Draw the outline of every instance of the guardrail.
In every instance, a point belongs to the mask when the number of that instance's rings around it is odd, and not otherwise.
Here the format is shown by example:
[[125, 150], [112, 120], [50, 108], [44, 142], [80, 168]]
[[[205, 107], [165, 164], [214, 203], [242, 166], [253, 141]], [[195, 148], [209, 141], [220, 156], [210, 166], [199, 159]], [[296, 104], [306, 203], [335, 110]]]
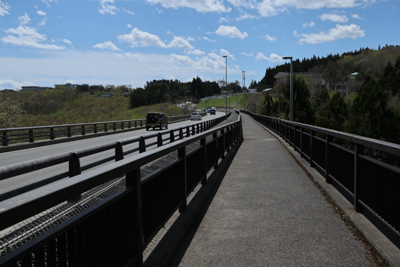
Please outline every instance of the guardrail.
[[[224, 160], [226, 152], [234, 145], [242, 140], [240, 115], [239, 120], [165, 145], [124, 159], [116, 157], [116, 162], [73, 177], [55, 182], [0, 202], [0, 231], [69, 200], [70, 198], [116, 179], [125, 179], [123, 188], [63, 222], [43, 231], [26, 243], [1, 255], [0, 266], [33, 265], [42, 266], [141, 266], [143, 262], [143, 250], [156, 233], [176, 210], [184, 212], [187, 205], [187, 197], [199, 183], [206, 184], [208, 171], [218, 167], [220, 159]], [[154, 161], [171, 154], [177, 156], [166, 165], [141, 179], [141, 167]], [[196, 146], [189, 151], [188, 146]], [[0, 252], [5, 249], [0, 246]]]
[[[354, 210], [363, 214], [367, 218], [391, 240], [400, 249], [400, 169], [383, 161], [366, 155], [366, 151], [372, 151], [376, 155], [383, 152], [400, 157], [400, 145], [374, 139], [305, 124], [260, 115], [245, 111], [240, 111], [251, 116], [257, 121], [276, 133], [284, 139], [304, 158], [325, 177], [327, 183], [331, 184], [354, 205]], [[338, 143], [347, 143], [346, 147]], [[325, 136], [322, 138], [316, 135]]]
[[[0, 181], [31, 172], [54, 166], [58, 164], [69, 162], [68, 171], [42, 180], [38, 182], [16, 189], [0, 195], [0, 201], [23, 193], [64, 178], [75, 176], [86, 170], [95, 167], [112, 160], [118, 160], [123, 159], [126, 155], [137, 152], [144, 152], [149, 147], [157, 145], [157, 148], [167, 142], [172, 143], [177, 139], [181, 139], [198, 134], [215, 126], [227, 117], [224, 116], [219, 118], [206, 121], [188, 126], [168, 130], [160, 131], [142, 136], [130, 138], [108, 143], [93, 147], [86, 148], [71, 152], [64, 153], [6, 166], [0, 168]], [[105, 158], [81, 167], [80, 159], [92, 155], [111, 149], [115, 150], [114, 156]], [[131, 149], [123, 152], [123, 147], [135, 143], [139, 144], [137, 148]], [[145, 141], [157, 137], [157, 141], [149, 143]]]
[[[103, 122], [98, 122], [74, 124], [54, 125], [31, 127], [9, 128], [0, 129], [1, 141], [1, 145], [5, 147], [13, 143], [27, 142], [32, 143], [39, 139], [42, 140], [48, 139], [49, 140], [54, 140], [58, 138], [75, 136], [80, 135], [84, 136], [89, 133], [96, 134], [103, 132], [104, 133], [121, 130], [141, 127], [145, 127], [145, 119], [138, 119], [134, 120], [127, 120]], [[171, 116], [168, 117], [168, 122], [172, 123], [184, 120], [190, 119], [190, 113], [189, 115]]]

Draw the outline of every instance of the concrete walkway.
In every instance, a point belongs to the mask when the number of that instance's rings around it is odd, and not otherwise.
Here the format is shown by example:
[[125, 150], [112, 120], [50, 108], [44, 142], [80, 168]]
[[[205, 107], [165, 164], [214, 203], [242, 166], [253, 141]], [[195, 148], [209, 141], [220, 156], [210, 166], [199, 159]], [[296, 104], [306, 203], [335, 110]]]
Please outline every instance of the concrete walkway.
[[278, 140], [246, 115], [242, 114], [244, 135], [245, 139], [204, 215], [199, 221], [193, 235], [188, 236], [170, 266], [319, 266], [375, 266], [368, 259], [369, 255], [362, 244], [355, 238], [317, 188]]

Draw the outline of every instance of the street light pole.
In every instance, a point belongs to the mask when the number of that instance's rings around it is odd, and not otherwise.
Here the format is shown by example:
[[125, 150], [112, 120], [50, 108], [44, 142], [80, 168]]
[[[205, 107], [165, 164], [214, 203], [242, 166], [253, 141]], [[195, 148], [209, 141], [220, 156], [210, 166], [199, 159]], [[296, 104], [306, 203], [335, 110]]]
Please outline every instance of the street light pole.
[[226, 58], [226, 81], [225, 79], [226, 83], [226, 88], [225, 86], [226, 91], [225, 89], [226, 93], [225, 91], [226, 97], [226, 116], [227, 114], [227, 83], [228, 85], [227, 80], [227, 56], [222, 56]]
[[293, 121], [293, 89], [293, 72], [292, 57], [283, 57], [283, 59], [290, 59], [290, 120]]

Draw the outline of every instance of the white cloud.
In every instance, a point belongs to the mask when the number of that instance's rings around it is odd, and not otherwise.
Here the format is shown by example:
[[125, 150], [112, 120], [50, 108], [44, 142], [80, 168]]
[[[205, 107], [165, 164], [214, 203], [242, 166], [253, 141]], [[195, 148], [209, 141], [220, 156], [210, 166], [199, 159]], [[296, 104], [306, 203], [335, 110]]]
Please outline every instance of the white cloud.
[[113, 5], [107, 4], [108, 3], [114, 3], [114, 0], [100, 0], [101, 8], [99, 11], [101, 14], [109, 14], [113, 15], [117, 14], [114, 12], [119, 10], [119, 9]]
[[[210, 77], [210, 80], [217, 80], [218, 78], [225, 77], [225, 59], [219, 55], [211, 54], [197, 57], [194, 59], [186, 55], [174, 54], [170, 55], [131, 53], [123, 53], [111, 51], [83, 51], [66, 50], [62, 51], [47, 51], [43, 52], [46, 56], [39, 59], [35, 56], [27, 57], [0, 56], [0, 72], [5, 80], [10, 80], [21, 84], [26, 81], [39, 86], [53, 86], [61, 81], [73, 80], [78, 84], [86, 83], [89, 84], [99, 84], [132, 85], [133, 88], [138, 87], [142, 87], [148, 81], [156, 79], [164, 79], [172, 76], [182, 81], [190, 80], [194, 77], [199, 76]], [[241, 75], [241, 71], [234, 68], [228, 70], [229, 75]], [[10, 88], [10, 85], [3, 87], [0, 82], [0, 88]], [[248, 74], [252, 71], [245, 72]]]
[[5, 14], [9, 14], [10, 6], [6, 3], [2, 3], [4, 2], [0, 1], [0, 16], [4, 16]]
[[253, 55], [253, 53], [247, 54], [243, 52], [240, 54], [248, 57], [252, 57]]
[[220, 49], [220, 54], [222, 57], [225, 56], [229, 57], [233, 60], [235, 60], [234, 56], [230, 54], [227, 50], [223, 49]]
[[262, 37], [268, 40], [268, 41], [272, 42], [276, 41], [276, 37], [272, 37], [267, 34], [264, 36]]
[[152, 46], [164, 48], [166, 47], [166, 44], [156, 35], [141, 31], [139, 29], [135, 28], [130, 32], [132, 33], [128, 34], [120, 35], [117, 36], [119, 41], [123, 41], [126, 42], [131, 43], [131, 47], [145, 47]]
[[50, 4], [48, 4], [54, 2], [57, 3], [59, 2], [56, 0], [42, 0], [42, 2], [46, 4], [50, 7]]
[[257, 60], [262, 60], [260, 59], [266, 60], [272, 63], [278, 62], [282, 61], [282, 57], [281, 57], [278, 55], [274, 53], [270, 54], [270, 57], [265, 56], [262, 52], [261, 52], [257, 53], [257, 54], [255, 58]]
[[67, 39], [64, 39], [61, 41], [67, 44], [72, 45], [72, 42], [71, 41]]
[[237, 22], [238, 21], [249, 19], [253, 19], [257, 17], [256, 16], [248, 14], [249, 13], [243, 12], [242, 12], [241, 16], [236, 18]]
[[47, 18], [43, 18], [41, 22], [37, 24], [40, 26], [44, 26], [46, 24]]
[[348, 19], [345, 15], [331, 14], [325, 14], [325, 13], [321, 15], [320, 18], [322, 21], [326, 21], [327, 20], [340, 23], [345, 23], [349, 20]]
[[46, 16], [46, 12], [38, 10], [37, 13], [38, 15], [42, 16]]
[[189, 43], [188, 39], [193, 39], [191, 38], [185, 39], [181, 37], [174, 37], [173, 39], [168, 45], [164, 42], [163, 42], [159, 36], [142, 31], [134, 27], [130, 34], [118, 35], [118, 40], [121, 41], [131, 43], [131, 47], [146, 47], [153, 46], [163, 48], [174, 48], [191, 49], [195, 48]]
[[190, 8], [194, 9], [198, 12], [204, 13], [209, 12], [230, 12], [231, 8], [230, 7], [226, 7], [224, 6], [222, 1], [218, 0], [145, 0], [149, 3], [154, 4], [160, 4], [165, 8], [172, 8], [176, 9], [182, 7]]
[[231, 38], [238, 38], [243, 39], [247, 37], [249, 35], [245, 32], [241, 33], [235, 26], [225, 26], [221, 25], [216, 31], [215, 33], [219, 35], [224, 36]]
[[205, 53], [206, 52], [196, 49], [192, 50], [185, 51], [186, 54], [191, 54], [200, 56], [198, 55], [204, 55]]
[[312, 21], [309, 23], [303, 23], [303, 26], [304, 28], [309, 27], [314, 27], [315, 25], [316, 24]]
[[203, 39], [208, 41], [211, 42], [216, 42], [216, 40], [212, 40], [206, 37], [203, 37]]
[[299, 37], [300, 44], [303, 44], [305, 42], [311, 44], [317, 44], [325, 42], [331, 42], [339, 39], [350, 38], [354, 39], [360, 37], [365, 37], [365, 31], [360, 29], [360, 26], [353, 24], [349, 25], [336, 25], [336, 28], [330, 29], [328, 33], [322, 32], [318, 33], [306, 34], [298, 35], [297, 32], [294, 33], [295, 37]]
[[133, 15], [137, 15], [132, 11], [128, 10], [124, 8], [122, 9], [128, 14]]
[[62, 50], [66, 47], [56, 45], [44, 44], [40, 42], [46, 41], [46, 37], [44, 34], [40, 34], [33, 28], [22, 25], [15, 29], [11, 28], [5, 31], [5, 32], [9, 34], [1, 39], [3, 43], [8, 43], [20, 46], [34, 47], [35, 48], [55, 50]]
[[221, 17], [218, 22], [219, 23], [226, 23], [230, 21], [227, 19], [227, 18]]
[[29, 23], [30, 21], [30, 19], [27, 13], [24, 14], [26, 15], [18, 17], [19, 22], [20, 20], [20, 25], [24, 25]]
[[364, 19], [357, 14], [352, 14], [352, 16], [351, 14], [352, 18], [357, 19], [361, 19], [359, 20]]
[[373, 3], [375, 0], [370, 1], [368, 0], [263, 0], [259, 2], [255, 1], [245, 0], [228, 0], [231, 4], [235, 3], [235, 6], [246, 6], [252, 9], [257, 9], [261, 16], [268, 17], [276, 15], [279, 13], [286, 11], [290, 8], [303, 9], [309, 9], [332, 8], [349, 8], [354, 7], [365, 4]]
[[114, 45], [111, 41], [107, 41], [107, 42], [100, 43], [93, 46], [93, 48], [105, 49], [108, 50], [115, 51], [119, 51], [120, 49]]
[[174, 37], [173, 39], [167, 47], [174, 48], [192, 49], [194, 49], [195, 48], [191, 45], [190, 45], [189, 41], [188, 41], [181, 37]]

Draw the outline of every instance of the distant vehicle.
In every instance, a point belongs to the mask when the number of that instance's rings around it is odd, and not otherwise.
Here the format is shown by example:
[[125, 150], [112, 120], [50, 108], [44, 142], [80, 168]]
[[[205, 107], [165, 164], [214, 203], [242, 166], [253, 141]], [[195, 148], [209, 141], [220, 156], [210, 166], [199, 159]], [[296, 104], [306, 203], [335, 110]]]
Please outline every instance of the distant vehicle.
[[216, 109], [211, 109], [210, 111], [210, 115], [216, 115]]
[[211, 111], [211, 109], [207, 109], [207, 113], [210, 113]]
[[159, 127], [161, 131], [162, 127], [165, 127], [167, 130], [168, 128], [168, 119], [165, 115], [164, 113], [159, 112], [156, 112], [152, 113], [148, 113], [146, 117], [146, 129], [148, 132], [149, 128], [151, 128], [156, 129], [154, 128]]
[[202, 120], [202, 117], [199, 112], [193, 112], [191, 115], [190, 119], [193, 121], [194, 120]]
[[216, 107], [213, 107], [210, 109], [215, 110], [216, 110]]

